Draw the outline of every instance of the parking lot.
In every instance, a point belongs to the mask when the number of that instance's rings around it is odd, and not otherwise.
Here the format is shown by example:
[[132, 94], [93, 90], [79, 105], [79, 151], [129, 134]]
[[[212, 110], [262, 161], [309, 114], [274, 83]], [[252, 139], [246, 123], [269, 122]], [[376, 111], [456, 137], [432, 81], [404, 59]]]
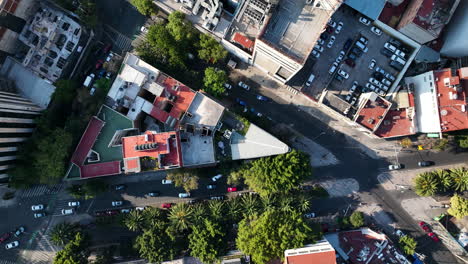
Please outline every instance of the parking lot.
[[[305, 92], [314, 96], [320, 93], [326, 88], [330, 94], [331, 93], [348, 102], [355, 104], [361, 92], [375, 91], [382, 96], [386, 96], [386, 91], [393, 83], [391, 77], [396, 78], [399, 72], [390, 66], [392, 53], [387, 51], [385, 56], [382, 51], [386, 42], [391, 41], [392, 37], [381, 31], [379, 35], [370, 30], [373, 26], [371, 22], [359, 21], [361, 15], [352, 9], [346, 6], [342, 6], [332, 17], [331, 25], [325, 31], [318, 43], [321, 47], [316, 47], [311, 56], [316, 56], [316, 52], [322, 50], [314, 65], [312, 73], [316, 76], [310, 87], [304, 87]], [[367, 42], [364, 49], [356, 46], [359, 39], [363, 42]], [[372, 86], [366, 85], [371, 77], [378, 81]], [[384, 80], [385, 74], [389, 74], [389, 82]], [[380, 70], [383, 74], [375, 74], [376, 69]], [[335, 39], [333, 44], [329, 44], [333, 38]], [[385, 82], [387, 85], [380, 83], [380, 81]], [[370, 67], [372, 61], [376, 62]], [[406, 58], [411, 54], [405, 54]], [[352, 88], [352, 94], [349, 92]]]

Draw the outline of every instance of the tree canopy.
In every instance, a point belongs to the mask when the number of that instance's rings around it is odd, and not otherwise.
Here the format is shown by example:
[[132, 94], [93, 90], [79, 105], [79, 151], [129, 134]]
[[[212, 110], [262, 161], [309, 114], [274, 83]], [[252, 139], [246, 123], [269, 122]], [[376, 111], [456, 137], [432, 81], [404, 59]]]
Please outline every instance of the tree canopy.
[[222, 70], [214, 68], [215, 67], [209, 67], [205, 69], [204, 80], [204, 90], [209, 93], [217, 97], [225, 93], [225, 89], [224, 85], [227, 81], [228, 80], [226, 72]]
[[88, 258], [88, 254], [86, 250], [88, 245], [88, 241], [83, 234], [78, 232], [75, 235], [74, 239], [67, 244], [62, 250], [58, 251], [54, 259], [54, 264], [84, 264], [88, 263], [87, 258]]
[[185, 14], [179, 11], [171, 13], [168, 17], [168, 22], [166, 27], [175, 40], [180, 42], [184, 45], [188, 45], [193, 44], [188, 42], [195, 40], [196, 33], [192, 25], [189, 21], [185, 19]]
[[268, 195], [270, 193], [285, 193], [296, 187], [305, 179], [312, 175], [312, 170], [310, 163], [309, 156], [305, 153], [293, 149], [291, 152], [284, 154], [271, 157], [267, 157], [256, 160], [252, 162], [250, 167], [245, 168], [242, 170], [245, 180], [248, 185], [262, 196]]
[[149, 16], [156, 13], [157, 12], [157, 8], [153, 1], [149, 0], [131, 0], [130, 2], [141, 14], [145, 16]]
[[214, 38], [210, 36], [205, 34], [201, 34], [200, 36], [200, 40], [199, 44], [200, 48], [198, 52], [200, 59], [202, 59], [210, 63], [215, 63], [223, 59], [227, 56], [228, 52], [223, 48], [221, 44], [217, 42]]
[[462, 219], [463, 217], [468, 216], [468, 199], [466, 199], [456, 194], [450, 199], [451, 204], [450, 208], [446, 211], [451, 215], [452, 215], [458, 219]]
[[171, 180], [173, 181], [175, 186], [178, 187], [182, 187], [187, 192], [189, 192], [193, 190], [198, 189], [198, 183], [199, 177], [195, 175], [192, 174], [186, 170], [181, 169], [183, 170], [175, 170], [167, 173], [167, 179]]
[[413, 255], [417, 246], [417, 242], [411, 237], [407, 235], [405, 235], [399, 239], [399, 244], [405, 254], [409, 255]]
[[216, 259], [224, 254], [226, 248], [226, 244], [225, 239], [226, 233], [222, 226], [217, 223], [213, 221], [208, 219], [204, 219], [204, 221], [200, 224], [192, 226], [192, 231], [189, 237], [189, 248], [191, 251], [191, 255], [198, 258], [204, 263], [215, 263]]
[[80, 231], [80, 226], [76, 224], [74, 224], [67, 222], [63, 222], [54, 226], [51, 231], [50, 236], [51, 241], [56, 245], [61, 246], [63, 246], [71, 241], [76, 238], [76, 234]]
[[353, 227], [358, 228], [364, 225], [365, 223], [364, 214], [362, 212], [358, 211], [354, 211], [351, 215], [350, 218], [350, 222]]
[[144, 258], [150, 262], [161, 263], [161, 262], [173, 259], [175, 252], [174, 247], [175, 239], [168, 231], [168, 226], [166, 222], [159, 221], [158, 223], [146, 229], [136, 238], [134, 246], [138, 251], [141, 257]]
[[311, 229], [304, 221], [301, 214], [295, 211], [289, 212], [285, 212], [277, 210], [269, 210], [258, 216], [248, 217], [240, 222], [238, 234], [236, 241], [237, 248], [247, 255], [250, 255], [255, 263], [266, 263], [271, 260], [277, 258], [283, 258], [284, 252], [287, 249], [302, 247], [307, 240], [311, 238]]
[[429, 196], [434, 195], [437, 191], [439, 187], [439, 183], [436, 176], [433, 173], [425, 172], [419, 175], [415, 180], [415, 193], [421, 196]]

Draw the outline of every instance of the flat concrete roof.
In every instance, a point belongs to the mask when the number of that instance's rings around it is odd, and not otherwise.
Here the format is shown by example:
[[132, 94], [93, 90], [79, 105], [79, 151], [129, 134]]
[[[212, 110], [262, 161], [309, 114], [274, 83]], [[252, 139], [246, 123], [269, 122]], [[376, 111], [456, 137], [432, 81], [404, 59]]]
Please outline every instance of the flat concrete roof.
[[186, 113], [183, 122], [186, 123], [194, 124], [205, 126], [210, 128], [214, 128], [218, 123], [224, 111], [224, 107], [212, 99], [207, 96], [203, 94], [198, 92], [195, 96], [187, 112], [191, 114], [191, 117], [188, 117]]
[[305, 61], [323, 30], [334, 11], [339, 5], [339, 1], [328, 1], [332, 7], [325, 6], [317, 7], [306, 4], [306, 0], [281, 0], [277, 7], [276, 12], [272, 14], [261, 39], [281, 50], [285, 54], [295, 58], [300, 61]]
[[359, 12], [373, 20], [377, 20], [385, 5], [386, 1], [387, 0], [346, 0], [345, 3], [346, 4]]
[[195, 166], [216, 163], [213, 142], [213, 137], [209, 136], [202, 136], [199, 134], [184, 133], [182, 132], [180, 133], [181, 139], [182, 162], [184, 167], [191, 166]]

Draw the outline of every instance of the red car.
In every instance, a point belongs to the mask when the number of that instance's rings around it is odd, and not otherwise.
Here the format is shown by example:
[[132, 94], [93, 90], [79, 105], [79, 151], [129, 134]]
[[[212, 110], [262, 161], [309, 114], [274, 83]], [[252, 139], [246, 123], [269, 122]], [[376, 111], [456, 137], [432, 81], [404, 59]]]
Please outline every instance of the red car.
[[334, 28], [330, 26], [327, 26], [326, 31], [331, 34], [334, 32]]
[[106, 54], [111, 50], [112, 46], [111, 44], [108, 44], [104, 47], [103, 52], [105, 54]]
[[237, 190], [237, 188], [235, 187], [228, 187], [227, 190], [227, 192], [236, 192]]
[[424, 231], [428, 233], [431, 232], [431, 229], [427, 223], [423, 221], [422, 221], [418, 223], [420, 224], [419, 225]]
[[353, 67], [354, 69], [355, 65], [355, 62], [353, 60], [348, 58], [348, 59], [345, 60], [345, 63], [351, 67]]
[[435, 233], [431, 232], [427, 234], [429, 235], [428, 236], [435, 242], [440, 242], [440, 240]]
[[95, 66], [96, 70], [101, 68], [103, 64], [103, 60], [98, 60]]
[[171, 208], [172, 204], [170, 203], [163, 203], [162, 206], [162, 208]]
[[1, 236], [0, 237], [0, 243], [2, 243], [9, 239], [11, 235], [10, 233], [6, 233]]

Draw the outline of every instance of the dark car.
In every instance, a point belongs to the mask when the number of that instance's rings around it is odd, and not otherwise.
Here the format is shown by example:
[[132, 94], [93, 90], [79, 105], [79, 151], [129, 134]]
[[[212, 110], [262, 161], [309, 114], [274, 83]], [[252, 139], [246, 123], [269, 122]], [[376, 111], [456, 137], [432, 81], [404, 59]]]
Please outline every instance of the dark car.
[[421, 167], [427, 167], [433, 165], [433, 162], [429, 161], [420, 161], [419, 163], [418, 161], [418, 166]]
[[236, 102], [240, 105], [245, 106], [247, 106], [247, 103], [243, 101], [238, 98], [236, 98]]
[[107, 210], [106, 213], [106, 215], [111, 215], [109, 216], [115, 215], [119, 213], [119, 210]]
[[334, 32], [334, 28], [330, 26], [329, 25], [326, 29], [327, 32], [331, 34]]
[[118, 191], [121, 190], [125, 190], [127, 186], [124, 184], [119, 184], [114, 186], [114, 190]]
[[5, 233], [1, 236], [0, 237], [0, 243], [2, 243], [9, 239], [11, 235], [11, 233], [7, 232], [9, 233]]
[[389, 50], [385, 48], [382, 48], [380, 51], [381, 54], [387, 57], [391, 57], [393, 54], [394, 53]]
[[398, 71], [402, 71], [402, 70], [404, 66], [404, 65], [396, 61], [391, 61], [389, 65], [393, 68]]
[[97, 217], [104, 216], [106, 215], [106, 212], [104, 211], [97, 211], [93, 214]]
[[345, 81], [344, 80], [344, 79], [341, 75], [337, 74], [335, 77], [335, 79], [341, 82]]
[[349, 53], [348, 56], [349, 59], [356, 60], [357, 58], [356, 54], [352, 53]]
[[349, 66], [354, 68], [355, 67], [355, 63], [354, 60], [353, 60], [349, 58], [345, 60], [345, 63]]
[[320, 36], [320, 40], [321, 39], [325, 41], [328, 39], [329, 35], [328, 34], [324, 32], [324, 34], [323, 32]]
[[349, 49], [351, 46], [353, 41], [352, 39], [348, 39], [345, 43], [343, 47], [343, 51], [344, 49], [345, 51]]
[[390, 41], [387, 41], [398, 48], [400, 48], [401, 45], [402, 47], [402, 44], [399, 40], [395, 39], [391, 38], [393, 39], [388, 40]]
[[271, 99], [267, 97], [260, 95], [258, 95], [256, 96], [257, 100], [268, 102], [272, 100]]
[[103, 60], [98, 60], [95, 66], [96, 70], [100, 69], [101, 68], [103, 64]]
[[359, 57], [361, 57], [362, 53], [363, 53], [362, 50], [356, 47], [353, 47], [352, 49], [352, 53], [354, 53]]
[[160, 192], [158, 191], [152, 191], [148, 193], [148, 196], [152, 197], [156, 197], [160, 196]]
[[373, 71], [372, 76], [379, 81], [381, 81], [384, 77], [382, 73], [378, 72], [374, 72]]
[[408, 47], [404, 45], [401, 45], [399, 49], [404, 52], [408, 54], [411, 52], [411, 49]]
[[108, 44], [104, 47], [103, 52], [105, 54], [106, 54], [111, 50], [112, 46], [111, 44]]

